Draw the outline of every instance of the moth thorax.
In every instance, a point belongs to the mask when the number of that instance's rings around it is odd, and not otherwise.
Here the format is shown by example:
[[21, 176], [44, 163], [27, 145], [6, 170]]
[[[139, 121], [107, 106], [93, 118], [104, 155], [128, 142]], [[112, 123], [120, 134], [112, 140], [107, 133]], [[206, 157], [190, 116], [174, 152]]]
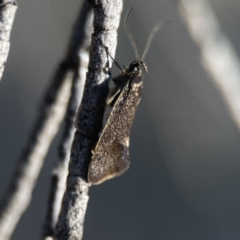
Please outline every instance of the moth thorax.
[[143, 83], [142, 78], [140, 75], [139, 77], [135, 77], [133, 83], [132, 82], [133, 86], [138, 87], [142, 85]]

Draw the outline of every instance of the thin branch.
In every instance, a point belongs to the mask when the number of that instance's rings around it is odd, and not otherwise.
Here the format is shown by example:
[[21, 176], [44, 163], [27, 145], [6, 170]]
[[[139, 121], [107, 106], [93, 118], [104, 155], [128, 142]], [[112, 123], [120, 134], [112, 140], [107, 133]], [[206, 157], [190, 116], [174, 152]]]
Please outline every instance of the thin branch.
[[5, 65], [8, 55], [10, 47], [10, 35], [17, 8], [17, 2], [12, 0], [0, 0], [0, 81], [1, 81]]
[[230, 113], [237, 126], [240, 128], [240, 61], [236, 54], [234, 48], [229, 40], [221, 30], [218, 20], [207, 1], [203, 0], [199, 1], [185, 0], [177, 0], [179, 9], [182, 16], [194, 41], [197, 43], [201, 52], [201, 59], [203, 66], [210, 76], [224, 97], [224, 99], [229, 108]]
[[55, 239], [61, 240], [82, 239], [83, 231], [83, 225], [89, 197], [88, 195], [89, 185], [87, 182], [87, 173], [88, 167], [91, 157], [91, 151], [98, 138], [98, 134], [102, 127], [102, 122], [106, 100], [108, 93], [108, 82], [111, 78], [108, 70], [109, 64], [105, 48], [108, 47], [110, 53], [114, 57], [117, 41], [117, 30], [119, 26], [120, 19], [120, 15], [122, 11], [122, 0], [109, 1], [107, 0], [90, 1], [94, 8], [94, 19], [93, 23], [94, 29], [90, 54], [90, 59], [84, 93], [78, 116], [76, 123], [77, 130], [75, 134], [71, 152], [69, 167], [69, 174], [67, 178], [67, 188], [62, 202], [62, 206], [56, 228]]
[[71, 40], [72, 45], [76, 45], [75, 50], [79, 49], [73, 53], [77, 62], [74, 72], [73, 87], [72, 85], [71, 95], [68, 106], [65, 118], [65, 123], [64, 130], [59, 151], [59, 158], [58, 163], [56, 167], [53, 171], [51, 181], [51, 186], [46, 218], [43, 231], [43, 238], [47, 240], [53, 239], [54, 234], [54, 230], [57, 220], [60, 211], [61, 203], [66, 186], [66, 182], [68, 171], [68, 167], [70, 156], [71, 145], [73, 140], [75, 129], [74, 125], [74, 121], [76, 113], [81, 101], [86, 78], [87, 67], [89, 60], [89, 50], [92, 30], [92, 17], [93, 17], [90, 5], [85, 1], [82, 7], [79, 15], [74, 26], [72, 35]]
[[15, 227], [21, 216], [26, 209], [31, 199], [31, 194], [43, 163], [45, 157], [53, 138], [56, 134], [63, 119], [69, 98], [74, 74], [74, 69], [78, 68], [78, 63], [76, 54], [78, 51], [79, 46], [73, 40], [70, 45], [65, 59], [57, 70], [54, 76], [53, 81], [48, 90], [42, 104], [38, 118], [25, 148], [21, 155], [16, 167], [15, 173], [7, 190], [7, 193], [1, 204], [0, 213], [0, 239], [5, 240], [9, 239]]
[[0, 215], [0, 239], [5, 240], [9, 239], [18, 221], [30, 202], [33, 189], [43, 163], [43, 160], [54, 137], [58, 130], [60, 124], [63, 118], [69, 97], [72, 79], [71, 73], [64, 76], [64, 81], [56, 85], [56, 81], [50, 88], [50, 90], [40, 111], [40, 114], [27, 144], [27, 146], [24, 150], [17, 164], [15, 173], [9, 186], [5, 198], [1, 204]]

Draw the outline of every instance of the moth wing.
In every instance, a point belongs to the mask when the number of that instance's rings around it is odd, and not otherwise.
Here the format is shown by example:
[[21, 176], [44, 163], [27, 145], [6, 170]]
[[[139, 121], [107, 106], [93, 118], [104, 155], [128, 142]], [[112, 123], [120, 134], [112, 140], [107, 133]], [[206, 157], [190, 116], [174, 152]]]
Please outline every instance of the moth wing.
[[119, 175], [129, 168], [129, 164], [130, 164], [128, 156], [129, 156], [129, 151], [128, 146], [115, 140], [108, 145], [106, 146], [104, 151], [96, 150], [96, 154], [93, 154], [88, 172], [88, 181], [93, 184], [99, 184], [106, 180], [114, 177]]
[[88, 172], [88, 181], [93, 184], [98, 184], [108, 179], [112, 178], [121, 174], [128, 169], [130, 164], [129, 157], [129, 139], [130, 131], [133, 121], [135, 114], [136, 109], [139, 103], [141, 98], [142, 82], [142, 78], [136, 78], [136, 85], [134, 79], [133, 80], [129, 91], [129, 83], [125, 84], [114, 105], [104, 128], [102, 132], [98, 142], [94, 150], [89, 167]]

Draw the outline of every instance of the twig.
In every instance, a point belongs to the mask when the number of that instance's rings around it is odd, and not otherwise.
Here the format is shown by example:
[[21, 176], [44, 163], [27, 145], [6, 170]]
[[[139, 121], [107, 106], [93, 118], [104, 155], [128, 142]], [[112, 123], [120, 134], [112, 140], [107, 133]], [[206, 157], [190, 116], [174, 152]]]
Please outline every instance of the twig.
[[72, 60], [76, 61], [75, 65], [74, 74], [73, 84], [71, 92], [71, 96], [69, 102], [65, 118], [65, 125], [60, 147], [59, 148], [59, 158], [58, 163], [56, 167], [53, 171], [51, 181], [51, 186], [46, 218], [43, 231], [43, 238], [47, 240], [53, 239], [55, 227], [60, 210], [62, 198], [65, 190], [66, 180], [68, 172], [68, 166], [70, 157], [70, 153], [71, 145], [73, 140], [75, 129], [74, 125], [74, 121], [76, 113], [81, 101], [86, 78], [87, 67], [89, 60], [89, 50], [92, 30], [92, 13], [90, 5], [85, 1], [82, 7], [79, 15], [74, 26], [72, 36], [70, 42], [72, 43], [69, 45], [76, 45], [74, 48], [76, 52], [72, 52]]
[[79, 46], [78, 47], [79, 42], [76, 36], [76, 42], [72, 41], [69, 48], [66, 58], [56, 71], [53, 81], [47, 92], [46, 96], [42, 104], [39, 116], [26, 146], [19, 160], [13, 177], [1, 206], [0, 213], [0, 239], [5, 240], [9, 239], [18, 221], [30, 202], [32, 191], [34, 187], [46, 154], [54, 136], [55, 136], [63, 119], [69, 98], [72, 82], [74, 75], [74, 69], [78, 68], [78, 61], [76, 56]]
[[230, 113], [237, 126], [240, 128], [240, 62], [235, 52], [234, 48], [228, 39], [223, 33], [220, 28], [217, 18], [212, 10], [210, 5], [204, 0], [199, 1], [185, 0], [177, 0], [180, 12], [185, 22], [192, 37], [199, 47], [201, 52], [201, 59], [203, 66], [214, 81], [214, 82], [224, 97], [224, 99], [229, 108]]
[[43, 163], [43, 160], [54, 137], [58, 130], [60, 124], [63, 118], [69, 97], [72, 79], [71, 73], [64, 76], [64, 81], [60, 81], [60, 84], [54, 80], [54, 84], [50, 88], [50, 90], [40, 111], [40, 114], [27, 145], [22, 154], [17, 164], [15, 172], [4, 199], [1, 205], [0, 214], [0, 239], [5, 240], [9, 239], [14, 229], [22, 214], [27, 207], [31, 199], [31, 194]]
[[117, 30], [120, 20], [120, 15], [122, 11], [122, 0], [116, 0], [112, 1], [104, 0], [90, 1], [94, 8], [94, 19], [93, 23], [94, 29], [90, 54], [90, 59], [84, 93], [76, 124], [77, 130], [75, 134], [71, 152], [69, 167], [69, 174], [67, 178], [67, 188], [65, 192], [59, 217], [56, 228], [55, 239], [62, 240], [82, 239], [83, 231], [83, 226], [88, 200], [88, 193], [89, 185], [87, 182], [87, 173], [88, 167], [91, 157], [91, 151], [98, 138], [98, 134], [102, 127], [102, 120], [104, 111], [104, 107], [108, 93], [108, 83], [110, 76], [108, 69], [108, 57], [105, 50], [105, 46], [109, 48], [109, 52], [114, 56], [117, 42]]
[[17, 2], [12, 0], [0, 0], [0, 81], [1, 81], [6, 61], [8, 56], [10, 45], [10, 35], [17, 8]]

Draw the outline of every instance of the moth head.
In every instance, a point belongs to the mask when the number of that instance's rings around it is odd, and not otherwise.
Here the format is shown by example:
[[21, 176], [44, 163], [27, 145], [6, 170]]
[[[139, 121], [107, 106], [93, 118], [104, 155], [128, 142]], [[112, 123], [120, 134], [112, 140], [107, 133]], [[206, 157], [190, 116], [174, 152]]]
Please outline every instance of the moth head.
[[142, 74], [142, 69], [142, 67], [141, 69], [142, 66], [145, 71], [146, 72], [147, 72], [147, 68], [146, 64], [142, 61], [140, 60], [136, 60], [138, 61], [134, 61], [129, 65], [128, 70], [128, 72], [134, 74], [136, 76], [141, 76]]

